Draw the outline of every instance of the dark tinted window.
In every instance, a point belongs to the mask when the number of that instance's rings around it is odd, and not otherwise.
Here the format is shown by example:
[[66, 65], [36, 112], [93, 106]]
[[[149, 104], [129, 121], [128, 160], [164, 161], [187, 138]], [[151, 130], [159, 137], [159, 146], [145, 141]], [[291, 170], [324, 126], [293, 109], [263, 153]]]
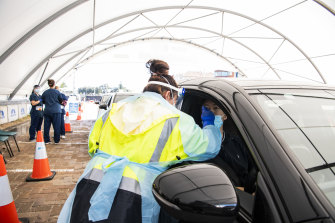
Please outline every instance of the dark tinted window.
[[306, 170], [312, 177], [333, 204], [335, 206], [335, 173], [334, 169], [335, 159], [335, 96], [334, 91], [319, 90], [287, 89], [273, 89], [269, 90], [261, 90], [264, 94], [254, 94], [253, 96], [261, 107], [270, 121], [284, 141], [294, 153]]

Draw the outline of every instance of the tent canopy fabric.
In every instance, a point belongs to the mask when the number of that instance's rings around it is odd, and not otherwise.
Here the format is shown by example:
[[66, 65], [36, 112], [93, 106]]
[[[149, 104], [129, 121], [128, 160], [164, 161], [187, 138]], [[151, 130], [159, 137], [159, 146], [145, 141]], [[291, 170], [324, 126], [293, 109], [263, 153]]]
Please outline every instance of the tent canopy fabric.
[[239, 0], [232, 1], [226, 0], [125, 0], [121, 1], [101, 0], [59, 0], [55, 1], [41, 0], [20, 1], [16, 0], [1, 0], [0, 5], [0, 28], [1, 32], [0, 53], [0, 99], [16, 99], [30, 93], [33, 85], [37, 83], [44, 85], [49, 77], [59, 81], [72, 70], [83, 65], [96, 56], [121, 45], [134, 43], [140, 41], [169, 41], [181, 43], [186, 47], [199, 47], [214, 54], [231, 66], [232, 71], [238, 72], [243, 76], [253, 78], [306, 80], [323, 83], [335, 83], [335, 0], [255, 0], [251, 1]]

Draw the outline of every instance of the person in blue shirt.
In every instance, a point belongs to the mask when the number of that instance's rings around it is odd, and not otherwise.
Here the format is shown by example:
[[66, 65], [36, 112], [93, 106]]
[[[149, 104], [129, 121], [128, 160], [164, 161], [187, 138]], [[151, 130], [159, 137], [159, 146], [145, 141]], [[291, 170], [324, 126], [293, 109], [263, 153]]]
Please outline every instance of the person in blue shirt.
[[[61, 110], [62, 111], [61, 115], [60, 132], [61, 138], [63, 139], [67, 138], [65, 136], [65, 124], [64, 120], [65, 112], [65, 108], [68, 98], [66, 95], [60, 92], [62, 97]], [[55, 89], [59, 91], [59, 86], [56, 86]]]
[[30, 102], [32, 106], [31, 111], [30, 109], [31, 122], [29, 130], [29, 141], [34, 141], [35, 139], [35, 135], [37, 131], [41, 130], [41, 126], [43, 121], [43, 106], [41, 96], [39, 95], [40, 87], [39, 85], [34, 85], [32, 93], [29, 98]]
[[49, 144], [50, 142], [50, 138], [49, 134], [51, 123], [52, 123], [54, 131], [54, 140], [55, 144], [58, 144], [60, 140], [60, 135], [61, 113], [61, 104], [63, 100], [62, 97], [61, 93], [57, 90], [55, 88], [55, 81], [51, 79], [48, 79], [48, 84], [50, 88], [43, 93], [42, 96], [43, 103], [45, 104], [44, 115], [44, 136], [45, 144]]

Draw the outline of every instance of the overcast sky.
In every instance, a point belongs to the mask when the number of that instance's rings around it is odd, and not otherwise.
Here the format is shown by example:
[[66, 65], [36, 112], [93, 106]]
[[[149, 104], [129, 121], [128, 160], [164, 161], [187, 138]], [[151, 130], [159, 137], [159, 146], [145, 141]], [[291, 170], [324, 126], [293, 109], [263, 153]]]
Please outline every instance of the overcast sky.
[[[166, 61], [170, 66], [170, 75], [182, 74], [186, 72], [200, 72], [204, 73], [213, 72], [218, 69], [236, 72], [235, 68], [223, 59], [212, 53], [201, 48], [176, 42], [164, 41], [145, 41], [143, 42], [136, 42], [131, 44], [119, 46], [103, 54], [97, 56], [82, 66], [79, 67], [76, 72], [71, 72], [63, 79], [59, 83], [65, 82], [71, 90], [75, 84], [75, 88], [87, 86], [93, 87], [107, 84], [112, 87], [116, 87], [121, 83], [125, 87], [133, 91], [142, 91], [150, 76], [145, 64], [149, 59], [160, 59]], [[283, 79], [302, 81], [309, 81], [293, 75], [285, 75]], [[326, 77], [329, 84], [335, 85], [335, 75]], [[255, 78], [262, 79], [277, 79], [276, 76], [268, 76], [260, 75]], [[320, 77], [316, 75], [314, 79], [321, 82]], [[311, 69], [309, 65], [306, 69]], [[262, 70], [260, 74], [265, 74]], [[257, 66], [255, 70], [257, 71]]]
[[123, 46], [96, 57], [88, 63], [78, 69], [75, 73], [73, 72], [61, 81], [66, 83], [68, 87], [72, 88], [74, 82], [76, 88], [86, 86], [97, 86], [108, 83], [111, 86], [116, 86], [121, 82], [126, 87], [134, 91], [141, 91], [146, 84], [150, 76], [145, 64], [150, 58], [165, 60], [170, 66], [170, 75], [185, 73], [189, 71], [204, 72], [213, 72], [217, 69], [224, 69], [231, 70], [233, 69], [229, 64], [219, 57], [209, 52], [197, 47], [187, 47], [179, 43], [169, 43], [168, 41], [158, 42], [149, 42], [138, 43]]

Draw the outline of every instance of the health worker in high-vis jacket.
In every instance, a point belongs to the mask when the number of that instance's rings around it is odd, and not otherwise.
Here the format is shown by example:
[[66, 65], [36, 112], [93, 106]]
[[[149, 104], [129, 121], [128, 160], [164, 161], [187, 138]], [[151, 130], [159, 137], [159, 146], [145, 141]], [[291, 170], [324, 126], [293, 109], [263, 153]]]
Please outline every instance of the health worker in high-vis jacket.
[[156, 176], [164, 171], [170, 166], [188, 160], [202, 161], [215, 157], [220, 150], [221, 134], [219, 129], [214, 126], [214, 114], [203, 106], [203, 130], [196, 124], [192, 117], [178, 110], [174, 105], [177, 99], [179, 90], [173, 77], [168, 74], [169, 67], [166, 62], [159, 60], [151, 60], [146, 63], [151, 73], [149, 81], [142, 94], [132, 96], [115, 104], [96, 121], [89, 137], [89, 153], [92, 157], [76, 186], [66, 201], [58, 218], [58, 223], [79, 222], [152, 223], [158, 222], [160, 209], [151, 192], [152, 184]]

